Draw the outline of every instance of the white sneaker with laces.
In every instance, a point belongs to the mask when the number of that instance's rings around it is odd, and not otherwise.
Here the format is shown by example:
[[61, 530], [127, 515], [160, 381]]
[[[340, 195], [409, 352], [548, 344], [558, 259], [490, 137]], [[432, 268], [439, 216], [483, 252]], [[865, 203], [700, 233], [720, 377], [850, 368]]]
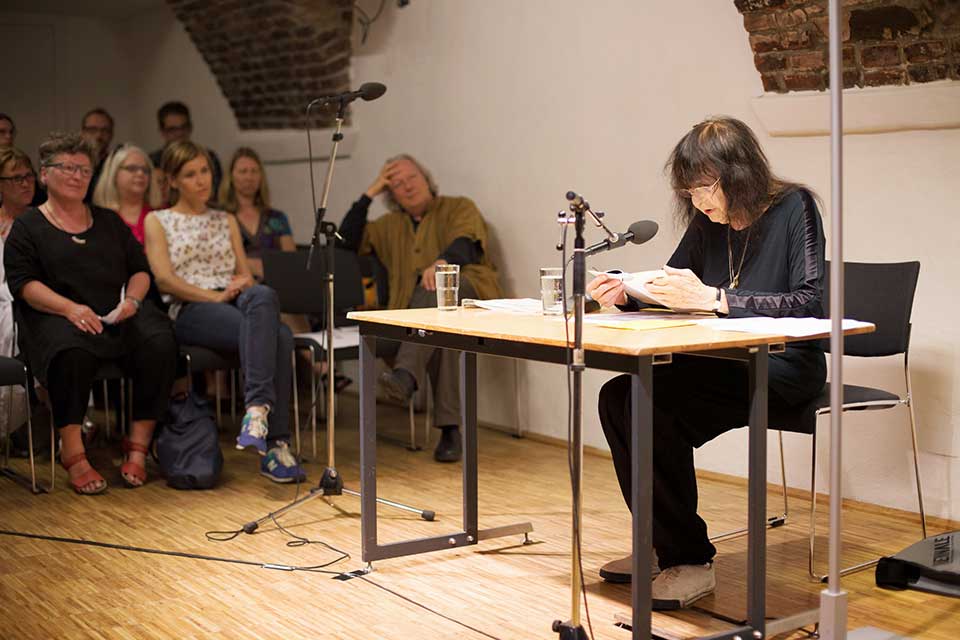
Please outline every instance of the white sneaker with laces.
[[651, 586], [652, 594], [652, 610], [672, 610], [686, 607], [695, 601], [713, 592], [716, 586], [715, 570], [712, 563], [701, 565], [681, 565], [670, 567], [662, 571], [654, 580]]

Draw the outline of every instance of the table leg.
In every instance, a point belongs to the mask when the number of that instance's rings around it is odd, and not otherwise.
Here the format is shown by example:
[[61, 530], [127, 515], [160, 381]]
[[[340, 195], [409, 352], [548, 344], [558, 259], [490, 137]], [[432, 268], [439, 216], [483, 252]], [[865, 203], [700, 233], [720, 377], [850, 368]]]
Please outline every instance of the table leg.
[[460, 379], [461, 420], [463, 428], [462, 452], [463, 494], [462, 512], [463, 516], [463, 531], [474, 540], [477, 540], [478, 522], [478, 445], [477, 422], [477, 354], [465, 351], [460, 353], [459, 363]]
[[748, 539], [747, 625], [754, 630], [764, 634], [765, 624], [766, 521], [767, 430], [768, 396], [768, 347], [764, 345], [750, 350], [749, 371], [750, 410], [749, 419], [749, 454]]
[[632, 504], [632, 638], [649, 638], [651, 634], [651, 589], [650, 570], [652, 559], [652, 468], [653, 464], [652, 445], [652, 357], [639, 358], [639, 368], [631, 377], [631, 440], [633, 491]]
[[[360, 341], [359, 355], [360, 399], [360, 451], [361, 473], [361, 522], [362, 556], [363, 562], [373, 562], [377, 543], [376, 432], [376, 392], [375, 383], [376, 361], [376, 337], [363, 335]], [[332, 371], [329, 380], [333, 380]]]

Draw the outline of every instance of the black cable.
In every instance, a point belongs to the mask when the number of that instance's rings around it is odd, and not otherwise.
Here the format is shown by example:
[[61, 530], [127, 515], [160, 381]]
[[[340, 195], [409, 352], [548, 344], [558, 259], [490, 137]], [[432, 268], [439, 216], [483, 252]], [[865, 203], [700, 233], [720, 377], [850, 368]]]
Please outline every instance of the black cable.
[[304, 571], [340, 575], [341, 572], [319, 570], [326, 565], [310, 566], [297, 566], [280, 563], [272, 563], [183, 552], [143, 547], [76, 538], [72, 538], [7, 530], [0, 529], [0, 535], [55, 542], [91, 546], [102, 548], [183, 558], [227, 563], [290, 571]]
[[384, 9], [387, 0], [381, 0], [379, 7], [375, 14], [371, 17], [358, 3], [354, 2], [354, 9], [359, 12], [357, 18], [361, 26], [361, 44], [365, 44], [367, 39], [370, 27], [380, 16]]
[[[568, 471], [571, 481], [571, 487], [574, 483], [573, 442], [573, 433], [574, 423], [572, 406], [573, 400], [572, 377], [572, 347], [570, 341], [566, 289], [566, 270], [568, 262], [566, 257], [567, 237], [567, 225], [563, 225], [563, 230], [561, 246], [561, 255], [563, 268], [561, 272], [561, 293], [562, 313], [564, 320], [566, 351], [566, 373], [568, 404], [567, 419], [568, 435]], [[574, 541], [576, 545], [580, 577], [580, 584], [590, 638], [594, 637], [583, 570], [580, 519], [582, 519], [582, 487], [581, 489], [581, 498], [579, 502], [580, 516], [577, 520], [574, 530]]]
[[499, 638], [442, 613], [423, 604], [366, 577], [361, 575], [357, 577], [366, 582], [426, 611], [456, 624], [485, 637], [494, 640], [500, 640]]

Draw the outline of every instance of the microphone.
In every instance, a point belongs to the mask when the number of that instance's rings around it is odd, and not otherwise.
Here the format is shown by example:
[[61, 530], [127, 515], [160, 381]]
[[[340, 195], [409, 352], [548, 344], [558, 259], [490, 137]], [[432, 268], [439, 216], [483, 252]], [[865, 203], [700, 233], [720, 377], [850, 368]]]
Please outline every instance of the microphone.
[[386, 87], [383, 83], [369, 82], [361, 85], [358, 90], [325, 96], [317, 99], [321, 102], [339, 102], [342, 104], [347, 104], [359, 98], [365, 101], [372, 101], [382, 96], [386, 91]]
[[657, 234], [659, 226], [655, 221], [645, 220], [632, 223], [626, 232], [618, 236], [616, 240], [612, 240], [608, 239], [590, 246], [584, 250], [584, 256], [590, 256], [602, 252], [621, 247], [630, 242], [636, 244], [642, 244], [652, 239]]

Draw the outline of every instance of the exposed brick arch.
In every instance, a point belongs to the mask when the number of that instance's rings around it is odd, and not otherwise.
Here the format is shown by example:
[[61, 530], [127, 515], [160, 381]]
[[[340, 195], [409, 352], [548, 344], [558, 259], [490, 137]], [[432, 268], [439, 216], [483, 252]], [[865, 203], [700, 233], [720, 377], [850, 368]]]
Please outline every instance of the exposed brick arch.
[[[938, 80], [960, 80], [960, 3], [956, 0], [842, 0], [843, 78], [845, 87], [858, 87], [923, 83]], [[783, 93], [791, 91], [824, 90], [829, 86], [827, 0], [734, 0], [735, 6], [742, 15], [754, 55], [755, 66], [761, 75], [765, 91]]]
[[[351, 52], [352, 0], [167, 0], [216, 78], [236, 117], [240, 129], [278, 129], [301, 128], [305, 125], [304, 111], [306, 104], [316, 96], [348, 90]], [[319, 112], [311, 126], [330, 125], [330, 112]]]

